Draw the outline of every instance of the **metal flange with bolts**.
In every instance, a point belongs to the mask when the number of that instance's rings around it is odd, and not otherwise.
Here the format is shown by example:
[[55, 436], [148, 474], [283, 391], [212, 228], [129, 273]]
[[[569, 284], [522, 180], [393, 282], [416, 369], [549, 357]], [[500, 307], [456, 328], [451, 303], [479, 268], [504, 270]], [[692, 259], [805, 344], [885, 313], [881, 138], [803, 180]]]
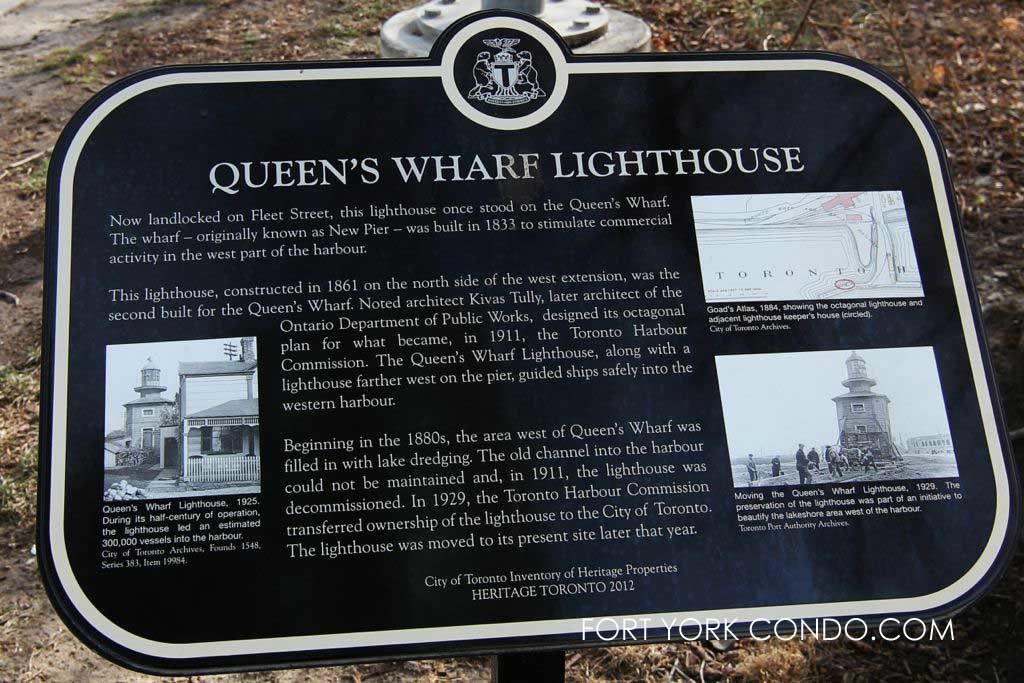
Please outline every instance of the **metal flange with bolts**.
[[551, 26], [574, 52], [586, 54], [603, 53], [643, 52], [651, 50], [651, 31], [644, 21], [627, 13], [607, 8], [588, 0], [431, 0], [424, 4], [398, 13], [389, 18], [381, 28], [380, 49], [382, 57], [396, 58], [423, 57], [429, 54], [431, 46], [444, 29], [456, 21], [474, 12], [495, 9], [515, 10], [531, 14]]

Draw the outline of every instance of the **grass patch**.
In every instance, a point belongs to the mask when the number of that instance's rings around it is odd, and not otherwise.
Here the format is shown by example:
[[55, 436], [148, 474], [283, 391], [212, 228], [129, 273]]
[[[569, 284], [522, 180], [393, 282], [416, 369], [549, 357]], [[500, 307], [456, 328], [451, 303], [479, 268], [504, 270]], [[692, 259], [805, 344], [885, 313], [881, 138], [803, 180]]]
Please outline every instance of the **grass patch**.
[[32, 364], [28, 363], [20, 367], [16, 365], [8, 364], [0, 365], [0, 404], [6, 404], [13, 407], [18, 407], [24, 405], [26, 401], [36, 399], [38, 391], [38, 377]]
[[102, 19], [102, 23], [115, 23], [136, 17], [144, 12], [137, 10], [118, 10], [107, 16]]
[[110, 57], [104, 51], [97, 49], [72, 49], [63, 46], [50, 52], [32, 67], [22, 72], [21, 76], [33, 73], [54, 73], [66, 83], [81, 83], [87, 85], [103, 84], [104, 80], [102, 74], [103, 68], [110, 61]]
[[37, 462], [38, 458], [37, 437], [39, 378], [39, 361], [38, 352], [34, 352], [21, 363], [0, 365], [0, 520], [28, 521], [34, 515], [35, 507]]
[[75, 83], [95, 87], [105, 85], [110, 79], [105, 73], [111, 60], [107, 52], [102, 49], [96, 48], [76, 51], [73, 59], [69, 57], [58, 69], [44, 68], [43, 71], [53, 71], [60, 79], [69, 84]]
[[18, 196], [23, 199], [41, 194], [45, 191], [48, 171], [48, 157], [32, 162], [29, 169], [23, 176], [17, 187], [16, 191]]
[[102, 23], [117, 23], [148, 16], [159, 12], [164, 9], [180, 6], [196, 6], [203, 7], [216, 5], [215, 0], [151, 0], [123, 9], [115, 11], [101, 20]]
[[39, 66], [39, 70], [45, 72], [57, 70], [80, 63], [85, 59], [85, 54], [77, 50], [65, 47], [55, 49], [45, 56]]
[[251, 30], [242, 34], [241, 38], [243, 43], [248, 46], [259, 43], [266, 37], [257, 31]]
[[318, 23], [315, 28], [315, 33], [320, 39], [328, 44], [359, 37], [365, 34], [365, 31], [361, 28], [349, 25], [347, 26], [337, 21], [325, 20]]
[[154, 5], [133, 9], [118, 10], [103, 18], [101, 23], [116, 23], [147, 15], [156, 11], [158, 7]]

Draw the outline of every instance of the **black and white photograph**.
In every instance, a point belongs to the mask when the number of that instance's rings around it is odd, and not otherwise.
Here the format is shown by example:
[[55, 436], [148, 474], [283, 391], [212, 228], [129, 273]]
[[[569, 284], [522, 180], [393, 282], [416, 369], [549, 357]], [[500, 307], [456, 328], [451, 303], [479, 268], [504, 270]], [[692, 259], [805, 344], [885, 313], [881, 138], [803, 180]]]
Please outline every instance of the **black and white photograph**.
[[905, 480], [958, 477], [958, 469], [932, 347], [899, 348], [718, 356], [716, 362], [721, 392], [734, 487], [785, 486], [862, 481]]
[[109, 345], [106, 351], [106, 376], [103, 499], [110, 501], [260, 493], [260, 452], [256, 338], [252, 337]]

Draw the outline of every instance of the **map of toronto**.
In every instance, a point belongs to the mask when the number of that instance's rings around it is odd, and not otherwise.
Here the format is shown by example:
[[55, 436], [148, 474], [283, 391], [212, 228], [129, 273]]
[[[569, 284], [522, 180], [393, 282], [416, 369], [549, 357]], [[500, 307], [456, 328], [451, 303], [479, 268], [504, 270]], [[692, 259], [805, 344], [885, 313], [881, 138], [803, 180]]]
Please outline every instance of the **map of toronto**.
[[919, 297], [924, 295], [902, 193], [898, 191], [845, 192], [695, 196], [692, 200], [704, 289], [707, 302]]

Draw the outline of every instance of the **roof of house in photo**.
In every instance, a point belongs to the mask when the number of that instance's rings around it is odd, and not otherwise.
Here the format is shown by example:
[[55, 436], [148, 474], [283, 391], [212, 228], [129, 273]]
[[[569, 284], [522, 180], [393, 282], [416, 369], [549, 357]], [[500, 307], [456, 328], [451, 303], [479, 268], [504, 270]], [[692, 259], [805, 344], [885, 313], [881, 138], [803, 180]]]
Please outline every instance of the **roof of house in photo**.
[[122, 439], [128, 436], [124, 430], [113, 430], [105, 435], [105, 440], [113, 440]]
[[255, 416], [258, 415], [258, 403], [257, 399], [235, 399], [192, 414], [187, 417], [192, 418], [205, 418], [228, 417]]
[[254, 372], [257, 364], [256, 360], [212, 361], [179, 362], [178, 375], [214, 375], [244, 373], [249, 374]]

